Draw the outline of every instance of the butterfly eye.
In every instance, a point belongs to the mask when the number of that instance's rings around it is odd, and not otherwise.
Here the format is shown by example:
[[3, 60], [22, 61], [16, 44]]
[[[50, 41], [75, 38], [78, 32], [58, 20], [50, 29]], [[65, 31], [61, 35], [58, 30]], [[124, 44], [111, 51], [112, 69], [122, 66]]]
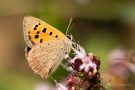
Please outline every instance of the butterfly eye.
[[71, 36], [67, 35], [67, 38], [71, 40], [73, 38]]

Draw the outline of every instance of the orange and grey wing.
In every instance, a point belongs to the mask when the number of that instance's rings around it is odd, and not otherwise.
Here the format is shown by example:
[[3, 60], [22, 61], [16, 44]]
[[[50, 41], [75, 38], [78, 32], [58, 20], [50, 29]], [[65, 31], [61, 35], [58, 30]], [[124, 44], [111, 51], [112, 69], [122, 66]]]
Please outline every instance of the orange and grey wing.
[[31, 16], [26, 16], [25, 18], [24, 16], [23, 25], [24, 37], [27, 45], [30, 47], [32, 47], [32, 46], [37, 44], [46, 42], [52, 39], [59, 39], [61, 40], [66, 38], [66, 36], [61, 32], [55, 28], [39, 19]]

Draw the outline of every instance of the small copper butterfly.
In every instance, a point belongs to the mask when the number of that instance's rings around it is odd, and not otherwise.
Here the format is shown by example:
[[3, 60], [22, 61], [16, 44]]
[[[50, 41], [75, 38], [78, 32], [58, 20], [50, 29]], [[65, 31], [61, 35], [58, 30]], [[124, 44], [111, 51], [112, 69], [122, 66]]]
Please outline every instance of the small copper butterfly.
[[24, 16], [23, 25], [24, 37], [27, 45], [26, 52], [26, 57], [28, 61], [29, 65], [35, 73], [39, 74], [41, 77], [46, 78], [53, 72], [55, 71], [58, 66], [64, 58], [70, 51], [72, 46], [72, 43], [70, 39], [65, 35], [61, 32], [55, 28], [43, 21], [39, 19], [32, 16], [26, 16], [25, 18]]

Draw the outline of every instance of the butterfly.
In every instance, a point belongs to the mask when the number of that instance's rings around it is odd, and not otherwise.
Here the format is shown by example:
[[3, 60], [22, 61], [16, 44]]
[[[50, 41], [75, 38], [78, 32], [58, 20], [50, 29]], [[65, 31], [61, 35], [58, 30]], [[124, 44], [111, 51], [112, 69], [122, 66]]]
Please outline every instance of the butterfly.
[[69, 55], [72, 46], [72, 42], [68, 37], [58, 30], [47, 23], [35, 17], [31, 16], [25, 16], [23, 22], [23, 26], [24, 38], [26, 42], [27, 46], [26, 51], [26, 57], [28, 61], [29, 65], [35, 73], [39, 74], [42, 78], [46, 78], [57, 69], [57, 68], [61, 62], [65, 57], [68, 53]]

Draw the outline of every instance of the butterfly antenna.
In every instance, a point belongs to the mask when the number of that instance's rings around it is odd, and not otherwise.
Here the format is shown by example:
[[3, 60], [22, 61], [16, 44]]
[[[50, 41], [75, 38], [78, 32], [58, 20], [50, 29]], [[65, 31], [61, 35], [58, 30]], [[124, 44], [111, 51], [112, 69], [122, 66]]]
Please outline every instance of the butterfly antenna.
[[72, 18], [71, 16], [69, 23], [66, 31], [66, 35], [67, 35], [72, 22]]

